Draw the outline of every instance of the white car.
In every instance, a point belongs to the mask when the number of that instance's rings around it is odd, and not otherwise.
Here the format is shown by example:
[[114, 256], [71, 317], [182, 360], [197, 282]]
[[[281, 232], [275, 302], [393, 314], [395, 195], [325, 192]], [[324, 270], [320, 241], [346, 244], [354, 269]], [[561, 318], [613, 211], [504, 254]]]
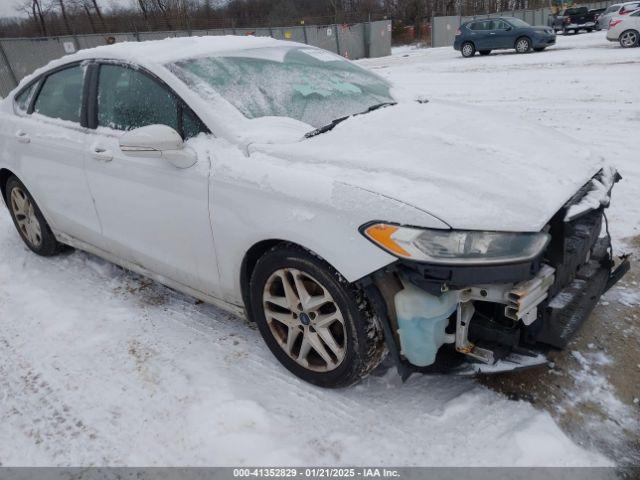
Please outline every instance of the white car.
[[388, 349], [403, 376], [425, 367], [463, 372], [503, 370], [542, 363], [544, 346], [562, 347], [606, 290], [628, 270], [628, 261], [612, 272], [609, 236], [601, 235], [603, 217], [617, 173], [579, 145], [556, 133], [497, 113], [448, 102], [403, 97], [386, 80], [332, 53], [300, 44], [253, 37], [201, 37], [114, 45], [79, 51], [30, 74], [0, 105], [0, 187], [18, 232], [28, 247], [39, 255], [53, 255], [66, 245], [85, 250], [202, 300], [246, 316], [256, 323], [269, 348], [288, 370], [308, 381], [328, 388], [351, 384], [373, 370]]
[[609, 6], [598, 18], [596, 22], [598, 29], [609, 29], [610, 21], [615, 17], [620, 16], [624, 16], [628, 15], [636, 10], [640, 8], [640, 1], [636, 0], [636, 1], [622, 3]]
[[610, 22], [610, 27], [606, 36], [609, 41], [618, 41], [623, 48], [636, 47], [640, 45], [640, 10], [637, 11], [627, 16], [621, 17], [614, 17]]

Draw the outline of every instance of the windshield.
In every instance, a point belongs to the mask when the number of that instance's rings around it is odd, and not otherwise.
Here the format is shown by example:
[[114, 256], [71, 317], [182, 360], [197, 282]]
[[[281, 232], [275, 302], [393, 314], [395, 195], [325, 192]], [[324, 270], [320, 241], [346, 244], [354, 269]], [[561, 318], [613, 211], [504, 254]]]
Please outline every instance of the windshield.
[[530, 24], [520, 19], [514, 18], [509, 18], [508, 21], [512, 26], [517, 27], [530, 27]]
[[337, 119], [366, 111], [373, 106], [394, 101], [390, 93], [390, 83], [330, 52], [313, 48], [283, 46], [240, 51], [235, 54], [189, 59], [166, 66], [192, 89], [208, 100], [219, 93], [249, 119], [270, 116], [290, 117], [318, 128], [326, 125]]

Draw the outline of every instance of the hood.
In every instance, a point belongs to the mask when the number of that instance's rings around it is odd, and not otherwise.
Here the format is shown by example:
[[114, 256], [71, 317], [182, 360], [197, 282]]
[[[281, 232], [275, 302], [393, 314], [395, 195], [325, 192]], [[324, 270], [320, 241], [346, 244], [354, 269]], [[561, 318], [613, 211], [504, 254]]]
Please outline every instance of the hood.
[[[312, 180], [313, 175], [327, 175], [338, 181], [398, 200], [428, 213], [456, 229], [491, 230], [522, 232], [540, 231], [556, 212], [603, 167], [603, 162], [577, 143], [553, 130], [522, 122], [515, 117], [481, 108], [464, 106], [447, 102], [434, 101], [424, 104], [409, 102], [353, 117], [339, 124], [330, 132], [289, 144], [252, 145], [249, 152], [276, 156], [307, 172]], [[379, 218], [373, 205], [370, 219], [394, 222], [394, 218]]]

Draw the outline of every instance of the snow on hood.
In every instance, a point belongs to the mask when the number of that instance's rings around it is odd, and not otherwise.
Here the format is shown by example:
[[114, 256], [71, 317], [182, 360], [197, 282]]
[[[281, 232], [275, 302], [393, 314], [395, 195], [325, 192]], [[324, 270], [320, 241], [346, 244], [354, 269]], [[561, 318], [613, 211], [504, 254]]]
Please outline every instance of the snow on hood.
[[[310, 172], [330, 176], [336, 180], [392, 198], [427, 212], [456, 229], [491, 230], [522, 232], [539, 231], [564, 204], [603, 167], [603, 160], [595, 157], [578, 143], [550, 129], [523, 122], [514, 117], [478, 108], [446, 102], [405, 103], [348, 119], [329, 132], [291, 144], [252, 145], [250, 149], [285, 159]], [[378, 218], [372, 211], [372, 220], [394, 221], [394, 218]]]

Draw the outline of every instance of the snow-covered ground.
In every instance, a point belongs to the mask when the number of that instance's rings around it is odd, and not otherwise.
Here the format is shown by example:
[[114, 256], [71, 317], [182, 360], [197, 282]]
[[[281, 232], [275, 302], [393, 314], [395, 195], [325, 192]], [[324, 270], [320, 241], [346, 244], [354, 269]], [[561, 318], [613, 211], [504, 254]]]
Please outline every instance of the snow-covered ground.
[[[22, 245], [4, 208], [0, 212], [0, 465], [337, 465], [609, 465], [615, 460], [581, 447], [568, 438], [548, 414], [523, 401], [512, 401], [470, 379], [441, 376], [413, 376], [404, 386], [393, 371], [371, 377], [351, 389], [325, 391], [303, 383], [282, 369], [263, 345], [257, 331], [246, 322], [119, 269], [90, 255], [74, 251], [53, 259], [37, 258]], [[524, 55], [507, 53], [466, 60], [450, 48], [405, 52], [391, 57], [360, 62], [417, 94], [477, 104], [489, 109], [518, 113], [522, 118], [556, 128], [589, 143], [618, 166], [625, 179], [615, 190], [611, 229], [619, 241], [640, 234], [639, 103], [640, 49], [622, 50], [596, 33], [558, 39], [558, 46], [543, 53]], [[528, 179], [514, 179], [513, 189]]]

